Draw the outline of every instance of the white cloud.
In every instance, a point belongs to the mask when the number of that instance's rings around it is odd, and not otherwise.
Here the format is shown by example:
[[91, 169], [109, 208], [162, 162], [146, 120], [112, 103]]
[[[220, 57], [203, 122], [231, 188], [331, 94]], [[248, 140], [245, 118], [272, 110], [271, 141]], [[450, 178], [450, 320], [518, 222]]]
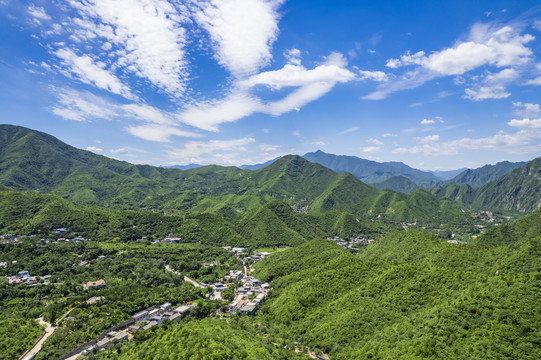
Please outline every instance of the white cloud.
[[245, 93], [233, 93], [224, 99], [219, 101], [211, 101], [189, 106], [186, 110], [182, 112], [178, 115], [178, 119], [183, 122], [192, 126], [208, 131], [218, 131], [218, 125], [225, 122], [233, 122], [241, 118], [251, 115], [256, 112], [263, 110], [263, 106], [257, 98]]
[[365, 71], [361, 70], [359, 71], [360, 75], [360, 80], [364, 80], [366, 79], [371, 80], [377, 82], [384, 82], [388, 81], [389, 77], [388, 76], [385, 72], [379, 71]]
[[489, 73], [483, 79], [481, 85], [474, 88], [469, 88], [465, 89], [466, 95], [463, 97], [477, 101], [487, 99], [497, 99], [509, 97], [511, 94], [505, 91], [505, 85], [515, 80], [519, 77], [519, 73], [515, 69], [507, 68], [495, 74]]
[[300, 131], [296, 130], [292, 132], [292, 135], [298, 137], [302, 137], [302, 133], [301, 135]]
[[271, 47], [277, 37], [279, 16], [277, 9], [282, 4], [284, 0], [211, 0], [198, 6], [195, 10], [195, 19], [210, 35], [216, 58], [220, 65], [236, 76], [241, 77], [255, 72], [269, 63], [272, 58]]
[[147, 124], [145, 125], [128, 126], [124, 129], [132, 135], [136, 136], [145, 140], [157, 142], [171, 142], [170, 138], [172, 136], [193, 137], [197, 137], [197, 135], [191, 132], [185, 131], [172, 126], [156, 124]]
[[367, 146], [369, 147], [365, 147], [361, 148], [361, 151], [365, 153], [370, 153], [377, 152], [381, 151], [381, 147], [377, 146]]
[[361, 129], [360, 128], [359, 126], [355, 126], [350, 128], [349, 128], [339, 133], [339, 135], [343, 135], [348, 133], [355, 132]]
[[380, 145], [378, 146], [385, 145], [381, 141], [375, 138], [371, 138], [367, 141], [375, 145]]
[[518, 102], [512, 102], [514, 109], [515, 107], [514, 114], [514, 115], [522, 117], [534, 117], [540, 115], [541, 113], [540, 105], [539, 104], [535, 104]]
[[69, 0], [70, 4], [79, 11], [83, 19], [75, 19], [74, 24], [80, 26], [87, 37], [97, 36], [104, 37], [107, 41], [120, 47], [117, 65], [129, 71], [142, 78], [148, 79], [151, 83], [173, 96], [181, 96], [186, 87], [185, 83], [188, 75], [187, 64], [185, 57], [186, 31], [181, 25], [186, 20], [180, 5], [175, 6], [164, 0], [95, 0], [80, 2], [73, 0]]
[[58, 104], [50, 109], [54, 114], [68, 120], [83, 121], [91, 121], [96, 119], [126, 121], [130, 122], [134, 120], [141, 121], [144, 125], [130, 125], [125, 128], [131, 134], [150, 141], [160, 141], [169, 142], [171, 136], [196, 137], [200, 137], [201, 135], [193, 132], [180, 129], [178, 123], [175, 118], [175, 114], [167, 113], [145, 104], [119, 104], [108, 101], [90, 93], [71, 90], [52, 88], [58, 98]]
[[396, 137], [399, 135], [390, 133], [385, 133], [381, 135], [383, 136], [381, 137]]
[[238, 158], [238, 152], [246, 151], [245, 145], [255, 142], [255, 139], [248, 137], [231, 140], [211, 140], [206, 142], [198, 141], [193, 141], [189, 142], [182, 148], [169, 151], [169, 158], [178, 164], [187, 164], [191, 163], [208, 164], [217, 163], [235, 165], [240, 165], [248, 161]]
[[136, 96], [131, 93], [130, 89], [126, 86], [115, 76], [101, 66], [95, 63], [92, 58], [86, 55], [79, 56], [70, 49], [63, 48], [54, 52], [54, 54], [62, 60], [62, 64], [67, 67], [69, 72], [76, 75], [83, 83], [92, 84], [97, 87], [122, 96], [128, 99], [136, 99]]
[[518, 120], [516, 119], [511, 120], [508, 124], [509, 126], [528, 129], [541, 129], [541, 118], [535, 119], [531, 119], [526, 118]]
[[428, 125], [435, 124], [435, 120], [429, 119], [423, 119], [420, 123], [423, 125]]
[[476, 101], [488, 99], [497, 99], [506, 98], [510, 96], [511, 94], [505, 91], [504, 85], [495, 85], [493, 86], [482, 86], [476, 89], [471, 89], [469, 88], [465, 89], [465, 93], [464, 98], [470, 99]]
[[347, 64], [343, 55], [336, 53], [332, 53], [323, 64], [318, 66], [312, 70], [308, 70], [300, 65], [286, 64], [282, 69], [260, 73], [240, 82], [239, 85], [244, 88], [251, 88], [258, 85], [263, 85], [275, 90], [281, 89], [285, 87], [293, 87], [310, 86], [315, 84], [326, 85], [332, 87], [339, 82], [347, 82], [352, 80], [356, 77], [353, 73], [345, 68]]
[[102, 151], [104, 150], [98, 147], [92, 146], [90, 146], [85, 149], [85, 150], [98, 153], [104, 152]]
[[27, 10], [30, 15], [35, 18], [38, 22], [39, 24], [39, 20], [49, 20], [51, 19], [49, 15], [48, 15], [43, 7], [33, 6], [35, 5], [30, 5]]
[[437, 141], [439, 140], [440, 136], [436, 134], [437, 135], [431, 135], [425, 136], [425, 137], [420, 139], [420, 142], [423, 143], [428, 143], [432, 142]]
[[399, 59], [390, 59], [387, 65], [392, 68], [410, 65], [421, 65], [437, 73], [444, 75], [460, 75], [483, 65], [493, 65], [499, 67], [504, 67], [524, 64], [530, 61], [532, 50], [523, 45], [534, 40], [534, 37], [528, 34], [522, 36], [518, 35], [514, 29], [508, 26], [497, 29], [485, 24], [475, 24], [470, 32], [469, 40], [465, 42], [459, 42], [456, 46], [432, 54], [428, 56], [422, 51], [412, 55], [408, 52]]
[[477, 100], [498, 97], [504, 97], [506, 93], [502, 87], [504, 81], [512, 81], [502, 77], [506, 75], [511, 75], [510, 71], [531, 62], [532, 58], [532, 50], [525, 45], [535, 39], [531, 34], [520, 35], [517, 30], [508, 25], [498, 28], [485, 24], [476, 24], [472, 28], [466, 41], [458, 42], [453, 46], [440, 51], [434, 52], [429, 55], [422, 51], [413, 54], [407, 52], [399, 58], [387, 60], [387, 67], [394, 69], [406, 66], [414, 66], [413, 70], [407, 72], [403, 75], [378, 86], [377, 90], [363, 98], [373, 100], [382, 99], [397, 91], [418, 87], [428, 81], [444, 76], [451, 76], [462, 75], [482, 66], [493, 66], [499, 68], [513, 68], [501, 74], [500, 78], [487, 78], [486, 81], [499, 81], [499, 83], [486, 83], [476, 88], [470, 88], [467, 92], [467, 97]]
[[286, 51], [284, 54], [289, 64], [296, 65], [301, 65], [301, 51], [298, 49], [294, 48]]
[[513, 133], [508, 133], [501, 131], [492, 136], [479, 138], [464, 138], [457, 140], [442, 142], [438, 142], [439, 138], [431, 137], [424, 138], [420, 145], [408, 148], [401, 147], [393, 150], [393, 153], [401, 153], [416, 154], [421, 153], [425, 155], [439, 156], [440, 155], [454, 155], [463, 151], [480, 150], [504, 152], [518, 154], [531, 154], [537, 157], [541, 149], [541, 119], [514, 119], [508, 122], [509, 126], [519, 129]]
[[[277, 116], [293, 110], [299, 111], [304, 105], [321, 97], [331, 90], [337, 83], [350, 81], [355, 78], [355, 74], [346, 69], [345, 57], [338, 53], [332, 53], [323, 63], [312, 70], [308, 70], [299, 65], [286, 64], [283, 68], [279, 70], [259, 73], [237, 83], [237, 89], [225, 98], [221, 100], [203, 102], [189, 106], [186, 110], [180, 113], [178, 117], [183, 123], [209, 131], [218, 131], [218, 125], [225, 122], [232, 122], [255, 113], [264, 113]], [[275, 101], [265, 102], [260, 98], [249, 93], [256, 85], [262, 85], [275, 90], [281, 89], [285, 87], [298, 87], [283, 98]]]
[[128, 154], [133, 152], [142, 153], [147, 153], [147, 151], [145, 150], [140, 149], [128, 146], [124, 146], [124, 147], [113, 149], [110, 150], [111, 153], [116, 154]]
[[[526, 85], [541, 85], [541, 76], [539, 76], [533, 79], [528, 80], [525, 84]], [[540, 63], [536, 65], [537, 71], [537, 72], [541, 74], [541, 63]]]
[[318, 141], [310, 143], [313, 145], [320, 146], [324, 146], [326, 145], [325, 142], [321, 141]]
[[268, 152], [272, 152], [277, 151], [280, 147], [280, 145], [275, 145], [261, 144], [258, 146], [261, 151]]
[[535, 29], [541, 31], [541, 20], [535, 20], [533, 26]]

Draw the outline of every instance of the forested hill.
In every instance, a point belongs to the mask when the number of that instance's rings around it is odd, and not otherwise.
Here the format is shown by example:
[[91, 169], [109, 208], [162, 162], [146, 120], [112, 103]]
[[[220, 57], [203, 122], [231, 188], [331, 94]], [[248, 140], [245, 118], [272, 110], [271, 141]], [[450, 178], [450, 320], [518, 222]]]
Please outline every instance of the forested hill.
[[333, 359], [398, 359], [402, 358], [451, 359], [493, 358], [534, 359], [541, 358], [538, 325], [541, 321], [541, 234], [540, 230], [541, 212], [537, 212], [508, 226], [503, 232], [508, 243], [499, 241], [502, 237], [498, 227], [482, 237], [482, 246], [449, 243], [419, 231], [404, 231], [389, 235], [369, 246], [357, 256], [348, 253], [330, 241], [318, 240], [273, 255], [258, 264], [256, 274], [260, 280], [270, 281], [274, 291], [261, 312], [269, 332], [327, 353]]
[[529, 213], [541, 207], [541, 158], [537, 158], [527, 163], [505, 175], [495, 180], [491, 181], [480, 187], [475, 189], [466, 184], [450, 183], [443, 186], [431, 189], [432, 193], [438, 196], [455, 200], [471, 205], [476, 208], [488, 210], [500, 210], [524, 213]]
[[486, 165], [480, 168], [474, 169], [469, 169], [465, 170], [449, 181], [452, 182], [471, 185], [471, 187], [476, 188], [480, 187], [509, 173], [525, 164], [525, 162], [512, 162], [505, 161], [492, 165]]
[[355, 234], [364, 234], [370, 237], [378, 237], [381, 233], [390, 230], [383, 224], [377, 224], [370, 221], [362, 222], [347, 213], [339, 211], [330, 211], [320, 215], [299, 214], [294, 212], [288, 204], [278, 200], [273, 201], [234, 217], [226, 217], [216, 214], [202, 214], [191, 216], [181, 216], [167, 215], [141, 210], [121, 210], [76, 204], [54, 195], [27, 193], [12, 191], [0, 191], [0, 233], [35, 234], [45, 237], [57, 228], [64, 227], [70, 232], [95, 240], [114, 240], [122, 242], [131, 241], [145, 237], [150, 241], [163, 239], [167, 234], [172, 233], [182, 237], [184, 242], [200, 242], [205, 245], [258, 247], [295, 246], [315, 238], [334, 236], [350, 237]]
[[379, 191], [363, 183], [348, 173], [339, 174], [321, 165], [313, 163], [294, 155], [284, 156], [268, 166], [255, 171], [243, 170], [233, 167], [209, 166], [186, 170], [171, 169], [142, 165], [133, 165], [72, 147], [47, 134], [16, 126], [2, 125], [0, 129], [0, 182], [14, 189], [56, 194], [80, 204], [95, 205], [127, 209], [142, 208], [161, 209], [191, 215], [210, 213], [229, 216], [255, 209], [274, 200], [281, 200], [302, 211], [318, 215], [331, 210], [345, 211], [358, 218], [379, 217], [395, 222], [414, 221], [437, 223], [469, 223], [472, 217], [462, 206], [449, 200], [441, 200], [425, 192], [416, 192], [408, 196], [390, 191]]

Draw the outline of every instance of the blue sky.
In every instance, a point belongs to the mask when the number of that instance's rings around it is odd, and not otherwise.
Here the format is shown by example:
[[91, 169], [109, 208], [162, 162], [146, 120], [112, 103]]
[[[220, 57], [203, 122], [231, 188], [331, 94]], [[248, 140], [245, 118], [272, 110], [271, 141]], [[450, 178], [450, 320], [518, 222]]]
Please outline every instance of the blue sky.
[[165, 165], [197, 163], [231, 165], [259, 163], [288, 153], [301, 154], [316, 150], [382, 161], [401, 161], [416, 168], [438, 170], [478, 167], [488, 163], [529, 160], [541, 155], [541, 8], [536, 1], [343, 1], [221, 0], [199, 1], [133, 0], [0, 0], [0, 115], [3, 123], [15, 124], [50, 133], [73, 146], [134, 163]]

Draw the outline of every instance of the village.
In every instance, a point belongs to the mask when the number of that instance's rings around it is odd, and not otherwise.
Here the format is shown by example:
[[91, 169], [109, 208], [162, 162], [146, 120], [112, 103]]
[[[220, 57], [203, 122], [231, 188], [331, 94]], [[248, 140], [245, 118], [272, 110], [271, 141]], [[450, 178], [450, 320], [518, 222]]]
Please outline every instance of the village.
[[[212, 284], [198, 283], [184, 276], [184, 280], [191, 283], [196, 287], [209, 290], [205, 297], [210, 300], [221, 301], [228, 301], [227, 310], [223, 312], [223, 307], [217, 310], [215, 314], [221, 317], [237, 314], [248, 315], [254, 315], [261, 304], [271, 289], [268, 283], [262, 283], [257, 279], [247, 274], [254, 270], [245, 265], [243, 270], [232, 270], [217, 282]], [[198, 305], [191, 302], [183, 304], [178, 304], [174, 307], [170, 302], [148, 308], [135, 313], [130, 319], [106, 331], [97, 338], [78, 347], [62, 357], [62, 359], [75, 360], [81, 355], [85, 356], [94, 351], [106, 349], [114, 343], [132, 340], [135, 332], [147, 330], [155, 326], [161, 326], [164, 322], [175, 323], [193, 313]], [[243, 264], [252, 264], [271, 254], [264, 252], [243, 258]], [[88, 290], [98, 289], [106, 286], [105, 281], [101, 279], [83, 284], [84, 288]], [[239, 257], [243, 256], [244, 248], [227, 248]], [[101, 297], [92, 297], [86, 301], [90, 304], [100, 301]], [[181, 275], [173, 269], [167, 266], [165, 270]]]

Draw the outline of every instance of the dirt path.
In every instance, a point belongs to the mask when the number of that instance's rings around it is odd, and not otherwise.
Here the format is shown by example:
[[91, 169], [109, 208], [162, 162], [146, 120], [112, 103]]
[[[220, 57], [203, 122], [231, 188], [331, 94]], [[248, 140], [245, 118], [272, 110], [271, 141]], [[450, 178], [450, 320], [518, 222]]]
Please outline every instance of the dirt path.
[[40, 325], [44, 326], [45, 330], [45, 333], [38, 341], [34, 346], [34, 347], [20, 357], [20, 359], [24, 359], [26, 357], [30, 355], [36, 355], [41, 349], [44, 343], [50, 335], [52, 335], [56, 327], [46, 322], [41, 317], [37, 319], [40, 324]]

